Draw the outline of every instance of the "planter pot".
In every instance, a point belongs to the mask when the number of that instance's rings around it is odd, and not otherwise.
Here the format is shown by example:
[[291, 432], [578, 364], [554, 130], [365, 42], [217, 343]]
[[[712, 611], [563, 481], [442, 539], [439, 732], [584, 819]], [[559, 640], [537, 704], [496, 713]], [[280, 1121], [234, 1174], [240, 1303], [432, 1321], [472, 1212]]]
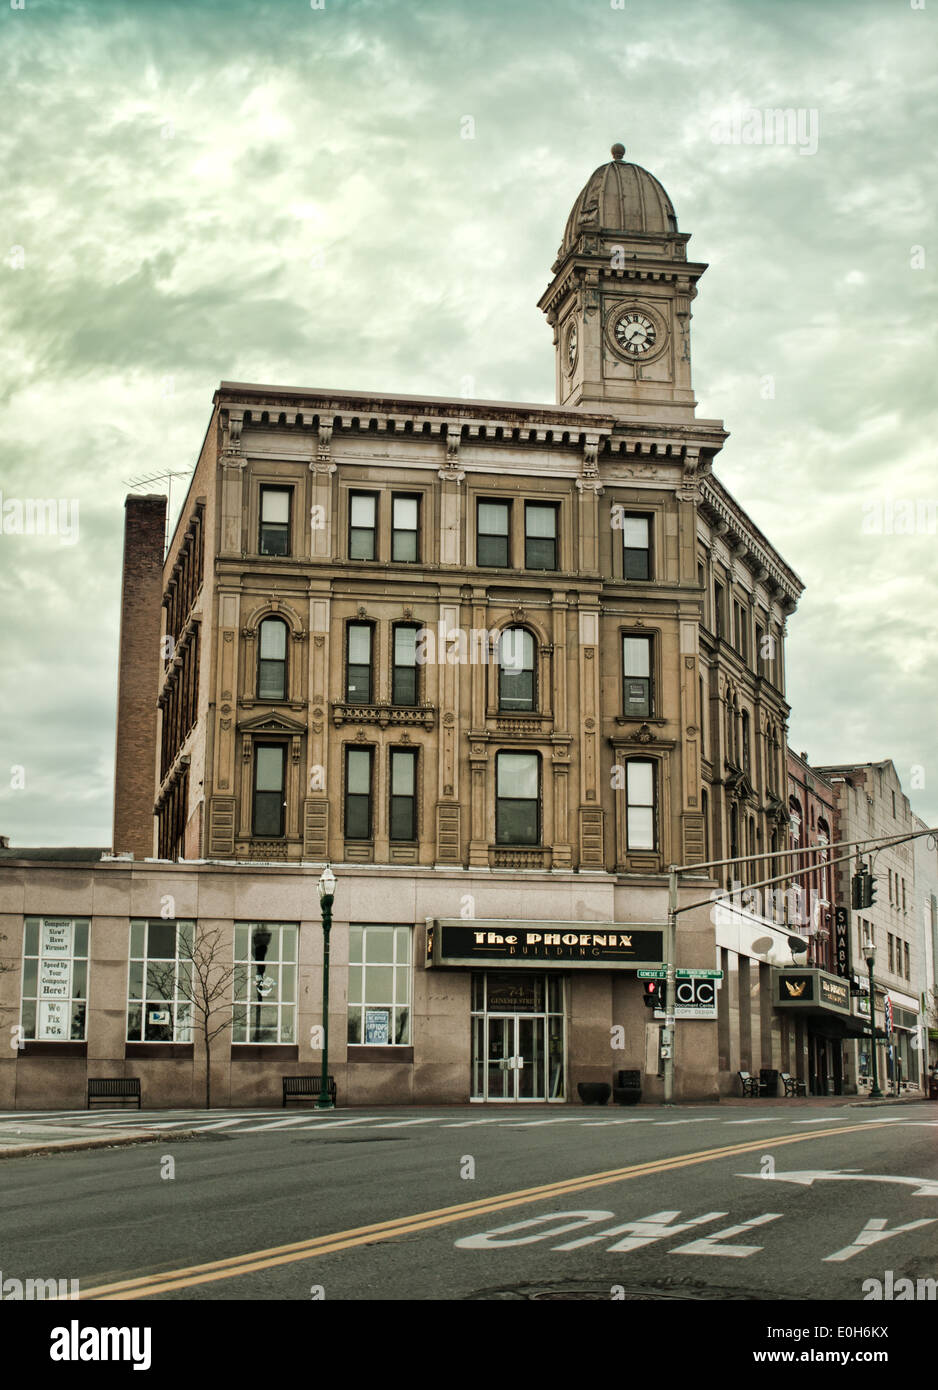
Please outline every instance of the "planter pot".
[[612, 1089], [608, 1083], [591, 1082], [593, 1083], [577, 1083], [577, 1093], [583, 1104], [607, 1105]]

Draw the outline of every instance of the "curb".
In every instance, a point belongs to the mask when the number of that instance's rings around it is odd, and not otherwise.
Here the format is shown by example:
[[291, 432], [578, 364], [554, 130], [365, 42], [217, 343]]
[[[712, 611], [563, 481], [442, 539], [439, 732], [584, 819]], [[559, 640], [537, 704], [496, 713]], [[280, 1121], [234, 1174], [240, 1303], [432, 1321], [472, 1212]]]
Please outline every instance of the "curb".
[[107, 1147], [123, 1147], [170, 1138], [174, 1141], [181, 1138], [187, 1139], [198, 1137], [198, 1131], [178, 1131], [169, 1136], [160, 1132], [149, 1131], [125, 1136], [96, 1137], [83, 1139], [39, 1142], [13, 1146], [0, 1145], [0, 1160], [22, 1156], [31, 1156], [66, 1151], [79, 1151]]

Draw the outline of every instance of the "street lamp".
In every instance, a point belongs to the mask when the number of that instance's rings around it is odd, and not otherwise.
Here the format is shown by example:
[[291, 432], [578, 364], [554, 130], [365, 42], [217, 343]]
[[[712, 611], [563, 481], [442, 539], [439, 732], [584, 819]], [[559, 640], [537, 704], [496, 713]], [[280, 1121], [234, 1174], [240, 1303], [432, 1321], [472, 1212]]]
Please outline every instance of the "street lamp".
[[874, 981], [873, 977], [876, 949], [872, 938], [867, 938], [864, 943], [863, 954], [868, 966], [869, 980], [872, 1068], [872, 1088], [870, 1092], [870, 1099], [882, 1098], [883, 1094], [879, 1088], [878, 1079], [876, 1042]]
[[334, 1107], [328, 1087], [328, 1051], [330, 934], [332, 922], [332, 909], [336, 879], [328, 863], [324, 867], [318, 883], [324, 944], [323, 951], [323, 1035], [322, 1064], [320, 1092], [316, 1107], [320, 1110], [328, 1110]]

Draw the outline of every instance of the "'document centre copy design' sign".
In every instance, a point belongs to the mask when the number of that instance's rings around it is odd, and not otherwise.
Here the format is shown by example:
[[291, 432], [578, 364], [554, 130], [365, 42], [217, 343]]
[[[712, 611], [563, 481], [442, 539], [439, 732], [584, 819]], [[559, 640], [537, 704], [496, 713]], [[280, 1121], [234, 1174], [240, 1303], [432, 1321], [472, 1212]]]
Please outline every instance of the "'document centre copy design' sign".
[[428, 963], [437, 966], [494, 966], [582, 967], [604, 969], [619, 967], [632, 969], [660, 963], [663, 951], [663, 929], [653, 924], [639, 923], [585, 923], [489, 920], [438, 919], [428, 929]]

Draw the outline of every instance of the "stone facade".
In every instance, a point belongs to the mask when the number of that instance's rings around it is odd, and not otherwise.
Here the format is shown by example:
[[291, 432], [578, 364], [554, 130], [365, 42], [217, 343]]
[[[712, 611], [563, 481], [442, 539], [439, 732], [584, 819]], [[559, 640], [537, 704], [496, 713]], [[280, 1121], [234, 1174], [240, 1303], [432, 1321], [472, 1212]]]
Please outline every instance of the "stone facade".
[[[267, 1101], [281, 1071], [314, 1067], [318, 949], [312, 868], [330, 860], [337, 874], [333, 1064], [345, 1102], [490, 1099], [504, 1067], [527, 1056], [517, 1098], [572, 1099], [578, 1081], [612, 1080], [618, 1068], [641, 1071], [646, 1094], [660, 1094], [659, 1024], [640, 1000], [639, 953], [614, 961], [585, 947], [544, 967], [509, 959], [503, 972], [426, 959], [427, 938], [448, 922], [504, 922], [504, 936], [576, 941], [578, 924], [647, 936], [660, 961], [670, 866], [727, 861], [682, 886], [677, 949], [679, 967], [725, 968], [716, 1019], [680, 1021], [675, 1050], [675, 1095], [708, 1099], [735, 1088], [735, 1071], [778, 1060], [781, 1034], [771, 1006], [772, 967], [786, 962], [736, 923], [718, 926], [707, 899], [716, 884], [759, 881], [769, 852], [787, 845], [785, 628], [803, 585], [712, 471], [726, 434], [721, 421], [696, 418], [690, 371], [690, 306], [706, 266], [691, 262], [667, 193], [617, 147], [575, 201], [541, 306], [555, 335], [557, 407], [222, 382], [156, 593], [142, 611], [125, 602], [122, 644], [163, 654], [149, 694], [159, 719], [143, 754], [120, 726], [115, 850], [137, 856], [60, 877], [6, 860], [2, 872], [8, 938], [31, 943], [39, 975], [55, 988], [58, 941], [90, 942], [85, 1065], [141, 1071], [153, 1104], [194, 1098], [199, 1044], [172, 1037], [175, 1006], [127, 1003], [142, 931], [165, 945], [164, 920], [193, 921], [237, 953], [240, 925], [287, 925], [300, 981], [292, 1037], [274, 1044], [273, 967], [257, 970], [257, 1022], [233, 1023], [262, 1040], [217, 1044], [215, 1095], [231, 1103]], [[342, 958], [370, 927], [381, 949], [408, 950], [410, 1002], [347, 1002], [386, 968], [405, 992], [396, 954], [386, 965]], [[41, 1052], [82, 1043], [35, 1038], [5, 1068], [16, 1103], [39, 1104]], [[128, 512], [127, 568], [153, 566], [157, 532], [138, 537]], [[128, 762], [156, 769], [127, 816]], [[542, 1076], [537, 1096], [524, 1092], [534, 1070]], [[71, 988], [87, 967], [76, 955]], [[543, 1016], [532, 1034], [524, 1010]]]

